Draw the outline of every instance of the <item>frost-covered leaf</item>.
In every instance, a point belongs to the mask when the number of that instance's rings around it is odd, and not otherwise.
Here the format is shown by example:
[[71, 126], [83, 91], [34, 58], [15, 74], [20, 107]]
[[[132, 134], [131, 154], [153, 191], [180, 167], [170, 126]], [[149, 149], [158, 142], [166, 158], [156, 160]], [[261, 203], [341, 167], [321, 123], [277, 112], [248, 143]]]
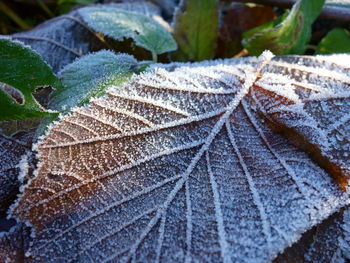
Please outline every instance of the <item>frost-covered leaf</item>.
[[[57, 261], [104, 262], [148, 262], [152, 261], [169, 262], [262, 262], [271, 261], [274, 257], [299, 239], [302, 234], [350, 202], [349, 193], [341, 190], [333, 180], [334, 171], [320, 168], [325, 159], [337, 166], [341, 162], [328, 152], [333, 143], [345, 151], [347, 144], [339, 144], [333, 133], [325, 134], [323, 114], [317, 121], [316, 115], [307, 108], [308, 99], [313, 99], [314, 93], [327, 94], [330, 104], [341, 94], [348, 99], [349, 81], [345, 81], [348, 71], [345, 65], [327, 62], [323, 57], [279, 57], [271, 59], [267, 52], [262, 57], [191, 64], [178, 64], [152, 69], [147, 73], [133, 77], [129, 83], [109, 90], [105, 97], [92, 100], [90, 106], [74, 109], [71, 115], [64, 116], [35, 147], [38, 152], [39, 163], [36, 175], [28, 184], [12, 212], [17, 218], [28, 222], [34, 227], [36, 235], [27, 253], [33, 261], [53, 262]], [[301, 136], [311, 140], [312, 146], [325, 156], [320, 161], [299, 142]], [[281, 133], [292, 129], [297, 138], [289, 140]], [[349, 112], [349, 104], [344, 104], [348, 111], [339, 127], [341, 132]], [[332, 107], [324, 113], [338, 115], [337, 108]], [[290, 78], [282, 74], [283, 70], [290, 71]], [[292, 112], [288, 123], [284, 113]], [[330, 118], [330, 127], [334, 127], [334, 118]], [[349, 55], [338, 57], [348, 60]]]
[[29, 119], [22, 120], [18, 120], [6, 121], [0, 122], [0, 129], [4, 135], [9, 136], [11, 136], [21, 131], [26, 131], [37, 128], [40, 123], [41, 118], [27, 118]]
[[174, 12], [179, 0], [150, 0], [152, 1], [144, 0], [104, 0], [101, 2], [106, 3], [118, 3], [122, 2], [125, 3], [129, 3], [132, 5], [136, 3], [143, 2], [151, 2], [157, 6], [160, 10], [159, 15], [161, 12], [162, 17], [164, 17], [166, 21], [170, 21], [174, 14]]
[[28, 47], [18, 42], [14, 42], [8, 39], [0, 38], [0, 121], [7, 120], [22, 119], [30, 117], [35, 117], [47, 115], [49, 114], [37, 103], [32, 94], [39, 86], [52, 86], [56, 88], [60, 88], [60, 83], [53, 73], [51, 68], [44, 62], [38, 54]]
[[307, 262], [321, 263], [336, 262], [348, 262], [345, 260], [350, 260], [350, 230], [349, 226], [350, 220], [350, 208], [347, 207], [329, 217], [321, 223], [305, 233], [299, 241], [287, 249], [272, 262], [277, 263], [284, 263]]
[[0, 232], [0, 262], [7, 263], [20, 263], [25, 262], [25, 251], [28, 247], [30, 231], [29, 228], [21, 224], [18, 224], [13, 227], [7, 232]]
[[[132, 56], [125, 54], [121, 54], [117, 55], [110, 51], [104, 51], [106, 50], [90, 54], [85, 56], [66, 66], [59, 74], [63, 87], [63, 89], [55, 90], [50, 100], [49, 108], [64, 114], [69, 112], [72, 107], [80, 106], [88, 102], [90, 98], [100, 96], [104, 94], [106, 88], [112, 85], [120, 85], [131, 77], [133, 73], [138, 71], [138, 63]], [[55, 116], [53, 117], [48, 117], [44, 119], [38, 129], [38, 134], [42, 134], [50, 123], [58, 118]]]
[[325, 0], [298, 0], [288, 14], [276, 19], [276, 20], [250, 30], [244, 33], [242, 42], [243, 46], [247, 49], [251, 55], [258, 55], [266, 49], [270, 50], [276, 54], [300, 54], [304, 53], [305, 46], [309, 41], [311, 37], [311, 26], [321, 11]]
[[8, 208], [13, 202], [19, 192], [19, 188], [20, 184], [18, 177], [20, 171], [18, 166], [20, 162], [22, 155], [26, 153], [30, 149], [31, 145], [31, 140], [33, 136], [33, 132], [20, 132], [11, 137], [6, 136], [0, 133], [0, 160], [1, 158], [0, 167], [0, 217], [4, 215]]
[[133, 3], [134, 8], [128, 10], [124, 8], [120, 8], [121, 5], [99, 5], [86, 7], [78, 10], [83, 19], [92, 29], [116, 40], [121, 41], [127, 38], [133, 39], [136, 45], [152, 52], [154, 59], [156, 55], [175, 50], [177, 46], [175, 41], [164, 25], [167, 24], [157, 13], [157, 8], [149, 3]]
[[121, 54], [117, 55], [110, 51], [99, 51], [99, 52], [87, 55], [66, 66], [59, 74], [63, 87], [63, 88], [55, 91], [50, 101], [49, 108], [62, 112], [68, 112], [72, 107], [79, 106], [89, 101], [90, 97], [96, 97], [102, 95], [107, 87], [113, 85], [119, 85], [130, 78], [132, 74], [138, 70], [138, 63], [132, 56], [125, 54]]
[[14, 34], [10, 36], [12, 39], [20, 41], [30, 46], [41, 55], [41, 56], [53, 69], [55, 73], [59, 72], [63, 67], [70, 63], [75, 59], [89, 52], [98, 50], [104, 48], [108, 48], [108, 45], [86, 26], [76, 11], [73, 11], [68, 14], [56, 17], [41, 24], [31, 30]]
[[343, 217], [343, 222], [342, 226], [343, 232], [342, 236], [339, 241], [341, 245], [340, 248], [341, 253], [342, 257], [346, 259], [348, 262], [350, 259], [350, 210], [349, 208], [344, 212]]
[[[350, 76], [348, 56], [338, 56], [334, 56], [316, 57], [305, 60], [304, 57], [296, 56], [289, 56], [277, 58], [268, 65], [263, 71], [264, 76], [258, 82], [261, 86], [270, 85], [271, 81], [278, 87], [287, 83], [295, 88], [295, 91], [301, 101], [298, 103], [286, 105], [282, 104], [279, 110], [273, 109], [271, 113], [269, 108], [266, 108], [265, 113], [268, 119], [278, 123], [282, 126], [276, 128], [283, 131], [286, 136], [308, 152], [315, 161], [324, 169], [333, 175], [336, 180], [343, 186], [347, 185], [346, 178], [350, 178], [350, 90], [349, 86], [350, 80]], [[276, 98], [271, 97], [267, 104], [272, 103]], [[339, 63], [344, 63], [344, 67], [337, 67]], [[320, 68], [320, 63], [322, 63], [323, 68]], [[290, 62], [293, 66], [287, 66]]]
[[[39, 53], [46, 62], [51, 65], [55, 73], [59, 72], [65, 66], [73, 61], [77, 58], [90, 52], [106, 49], [114, 50], [120, 52], [132, 53], [139, 59], [150, 59], [149, 52], [139, 47], [125, 47], [132, 42], [124, 42], [120, 43], [106, 36], [102, 36], [91, 29], [84, 21], [79, 13], [78, 9], [67, 14], [56, 17], [41, 24], [32, 30], [27, 31], [14, 34], [10, 36], [12, 39], [20, 41], [30, 46]], [[161, 23], [164, 22], [160, 17], [159, 10], [156, 6], [148, 3], [120, 3], [111, 5], [116, 8], [128, 12], [141, 13], [148, 16]], [[106, 6], [111, 7], [107, 4], [102, 6]]]
[[219, 15], [218, 12], [218, 0], [206, 0], [202, 1], [192, 0], [182, 0], [180, 3], [174, 19], [174, 36], [179, 46], [179, 50], [173, 53], [172, 56], [174, 60], [183, 61], [199, 61], [207, 59], [211, 59], [214, 57], [216, 45], [217, 37]]
[[320, 54], [343, 53], [350, 53], [350, 34], [348, 30], [341, 28], [334, 28], [322, 39], [318, 47], [317, 53]]
[[339, 214], [338, 212], [339, 218], [333, 217], [328, 226], [324, 225], [324, 226], [321, 225], [316, 234], [310, 247], [304, 257], [307, 262], [331, 262], [344, 263], [349, 262], [350, 258], [350, 208], [348, 207], [342, 211]]

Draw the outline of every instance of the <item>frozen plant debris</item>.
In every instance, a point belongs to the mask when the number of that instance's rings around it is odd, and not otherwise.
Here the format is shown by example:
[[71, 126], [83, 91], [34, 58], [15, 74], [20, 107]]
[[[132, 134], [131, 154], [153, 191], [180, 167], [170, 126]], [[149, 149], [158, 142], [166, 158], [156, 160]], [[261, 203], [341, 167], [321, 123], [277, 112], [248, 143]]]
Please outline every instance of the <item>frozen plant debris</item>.
[[36, 146], [39, 162], [35, 177], [29, 181], [12, 212], [13, 216], [32, 225], [36, 234], [26, 254], [35, 262], [126, 262], [131, 261], [154, 262], [263, 262], [270, 261], [286, 248], [298, 240], [303, 233], [342, 207], [350, 203], [347, 183], [349, 178], [349, 158], [341, 154], [349, 151], [350, 122], [349, 77], [349, 71], [330, 58], [299, 56], [271, 57], [266, 53], [264, 57], [191, 64], [178, 64], [153, 69], [132, 79], [121, 87], [110, 88], [105, 97], [92, 99], [89, 106], [74, 108], [72, 114], [62, 117], [59, 123], [53, 125]]

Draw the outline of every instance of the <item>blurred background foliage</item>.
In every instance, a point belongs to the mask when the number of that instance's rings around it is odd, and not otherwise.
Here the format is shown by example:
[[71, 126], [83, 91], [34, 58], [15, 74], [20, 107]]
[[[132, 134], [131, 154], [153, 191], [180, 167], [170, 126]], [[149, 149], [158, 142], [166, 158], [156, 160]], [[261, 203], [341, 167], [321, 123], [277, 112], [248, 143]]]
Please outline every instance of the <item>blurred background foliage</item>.
[[[223, 58], [248, 55], [257, 55], [265, 47], [266, 37], [261, 40], [249, 41], [243, 39], [244, 35], [248, 39], [257, 27], [263, 30], [276, 25], [284, 20], [295, 1], [291, 0], [242, 0], [234, 1], [230, 0], [212, 1], [206, 0], [202, 1], [183, 1], [184, 9], [189, 8], [193, 10], [186, 10], [186, 16], [178, 14], [178, 24], [183, 24], [189, 32], [185, 32], [180, 28], [175, 26], [175, 38], [181, 48], [172, 56], [172, 60], [199, 60], [217, 58]], [[137, 2], [133, 0], [125, 1], [121, 0], [0, 0], [0, 34], [7, 35], [31, 29], [47, 20], [87, 5], [99, 3], [120, 2]], [[297, 49], [290, 47], [290, 51], [280, 53], [292, 53], [321, 54], [345, 52], [349, 52], [350, 0], [327, 0], [318, 19], [312, 24], [311, 40], [304, 46]], [[202, 24], [208, 21], [206, 29], [201, 24], [201, 29], [207, 31], [214, 30], [218, 34], [211, 37], [207, 32], [198, 37], [204, 39], [211, 38], [212, 43], [200, 41], [204, 54], [201, 49], [196, 56], [191, 48], [191, 42], [195, 47], [199, 43], [192, 43], [194, 39], [186, 38], [186, 34], [191, 34], [191, 24], [196, 24], [196, 13], [198, 18], [204, 16], [206, 20], [198, 21]], [[162, 17], [171, 24], [179, 0], [153, 0], [152, 2], [162, 8]], [[312, 17], [309, 11], [305, 10], [304, 17]], [[186, 26], [186, 17], [190, 17], [190, 23]], [[277, 34], [279, 43], [283, 39], [280, 34]], [[304, 2], [325, 2], [318, 0], [310, 0]], [[291, 37], [285, 36], [284, 41], [289, 42]], [[185, 47], [181, 42], [190, 43]], [[193, 31], [199, 28], [192, 26]], [[260, 43], [265, 44], [258, 48]], [[244, 48], [251, 50], [248, 53]], [[271, 48], [276, 53], [280, 52]], [[316, 18], [319, 14], [316, 10]], [[205, 52], [210, 53], [206, 56]], [[214, 25], [209, 28], [210, 24]]]
[[[208, 57], [202, 55], [197, 58], [190, 54], [190, 60], [198, 60], [212, 58], [222, 58], [235, 56], [239, 56], [247, 53], [243, 50], [242, 41], [242, 34], [246, 31], [250, 30], [259, 26], [263, 28], [283, 20], [283, 15], [285, 16], [295, 1], [291, 0], [242, 0], [234, 1], [230, 0], [212, 1], [205, 0], [203, 1], [181, 1], [188, 5], [194, 2], [198, 6], [193, 6], [196, 11], [186, 10], [187, 14], [191, 21], [195, 21], [196, 14], [205, 11], [206, 21], [213, 24], [217, 23], [219, 25], [214, 29], [218, 32], [215, 42], [216, 50]], [[47, 20], [87, 5], [100, 3], [121, 2], [128, 2], [132, 3], [138, 1], [132, 0], [127, 1], [119, 0], [0, 0], [0, 34], [7, 35], [31, 29]], [[342, 52], [348, 52], [349, 47], [350, 13], [350, 0], [327, 0], [321, 14], [312, 26], [312, 31], [311, 40], [305, 48], [305, 54], [315, 54]], [[153, 0], [152, 2], [162, 8], [162, 15], [168, 22], [172, 21], [175, 8], [179, 4], [180, 0]], [[218, 22], [212, 17], [208, 19], [208, 9], [215, 12], [215, 7], [218, 14]], [[331, 47], [329, 43], [333, 42], [333, 40], [338, 40], [336, 45]], [[180, 52], [172, 58], [181, 58]], [[304, 2], [324, 2], [310, 0]], [[317, 46], [322, 40], [322, 47]], [[181, 60], [185, 60], [188, 58], [183, 56]], [[312, 16], [306, 12], [306, 16]], [[323, 38], [327, 36], [329, 40]], [[189, 24], [187, 28], [191, 29]]]

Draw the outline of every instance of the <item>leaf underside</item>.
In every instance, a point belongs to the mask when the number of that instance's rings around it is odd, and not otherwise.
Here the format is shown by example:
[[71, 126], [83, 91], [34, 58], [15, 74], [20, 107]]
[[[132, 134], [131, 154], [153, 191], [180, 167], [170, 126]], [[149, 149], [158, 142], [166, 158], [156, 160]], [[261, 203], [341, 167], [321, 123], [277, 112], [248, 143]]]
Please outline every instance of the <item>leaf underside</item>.
[[[14, 216], [31, 224], [35, 229], [35, 238], [26, 255], [35, 262], [133, 262], [183, 262], [189, 260], [196, 262], [268, 262], [297, 240], [306, 231], [349, 202], [349, 194], [335, 184], [336, 179], [345, 190], [349, 167], [349, 137], [350, 131], [349, 66], [336, 64], [330, 57], [307, 57], [291, 56], [270, 58], [266, 54], [258, 59], [253, 58], [200, 63], [178, 67], [157, 68], [134, 78], [125, 86], [110, 89], [105, 97], [92, 100], [90, 106], [74, 109], [72, 114], [61, 119], [35, 147], [39, 154], [39, 166], [36, 177], [30, 181], [12, 212]], [[343, 55], [343, 62], [350, 57]]]

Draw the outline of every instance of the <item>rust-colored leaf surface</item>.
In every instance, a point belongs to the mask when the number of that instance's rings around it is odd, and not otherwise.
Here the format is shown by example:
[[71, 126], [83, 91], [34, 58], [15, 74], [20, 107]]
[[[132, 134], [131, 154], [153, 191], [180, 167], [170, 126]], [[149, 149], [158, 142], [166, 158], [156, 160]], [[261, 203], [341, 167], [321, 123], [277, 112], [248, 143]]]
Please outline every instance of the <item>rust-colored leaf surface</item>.
[[[349, 66], [341, 61], [349, 61], [349, 56], [331, 57], [274, 57], [267, 51], [261, 57], [190, 64], [178, 64], [156, 68], [133, 78], [129, 83], [121, 87], [111, 87], [105, 97], [92, 100], [89, 106], [75, 109], [52, 127], [36, 146], [39, 162], [35, 177], [29, 182], [12, 213], [16, 217], [31, 224], [36, 233], [26, 256], [35, 262], [190, 262], [268, 262], [300, 238], [302, 234], [350, 202], [346, 184], [349, 167], [348, 149], [350, 120], [349, 87]], [[335, 179], [342, 182], [340, 188]]]

